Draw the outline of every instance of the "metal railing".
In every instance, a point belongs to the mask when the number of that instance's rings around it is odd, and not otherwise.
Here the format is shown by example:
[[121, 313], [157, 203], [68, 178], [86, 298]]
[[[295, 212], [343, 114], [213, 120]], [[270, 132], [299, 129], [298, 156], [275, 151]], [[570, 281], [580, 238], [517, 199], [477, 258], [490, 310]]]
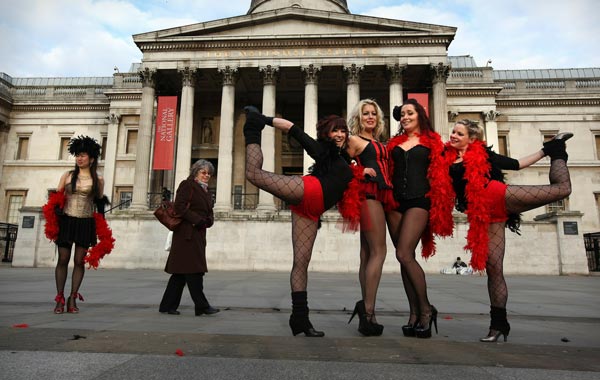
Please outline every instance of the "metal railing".
[[0, 223], [0, 244], [3, 248], [2, 262], [12, 262], [14, 247], [16, 239], [17, 239], [18, 225], [14, 224], [4, 223]]
[[587, 258], [589, 271], [600, 271], [600, 231], [595, 233], [588, 233], [583, 235]]

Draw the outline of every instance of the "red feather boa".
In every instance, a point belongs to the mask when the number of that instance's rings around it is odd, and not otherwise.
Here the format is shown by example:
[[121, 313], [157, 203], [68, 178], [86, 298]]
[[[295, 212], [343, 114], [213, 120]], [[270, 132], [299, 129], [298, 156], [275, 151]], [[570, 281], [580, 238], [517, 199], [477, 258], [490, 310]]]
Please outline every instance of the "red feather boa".
[[98, 239], [98, 243], [89, 249], [84, 261], [91, 267], [97, 270], [100, 261], [103, 257], [111, 252], [114, 247], [115, 240], [112, 235], [112, 232], [105, 219], [102, 214], [95, 212], [94, 217], [96, 225], [96, 231]]
[[[103, 216], [99, 213], [93, 213], [96, 227], [96, 232], [98, 239], [98, 243], [89, 249], [84, 261], [91, 267], [97, 269], [100, 259], [111, 252], [114, 247], [115, 239], [113, 238], [111, 230]], [[50, 195], [47, 203], [42, 207], [43, 214], [46, 221], [44, 231], [47, 238], [52, 241], [58, 240], [59, 226], [58, 217], [55, 212], [56, 207], [63, 209], [66, 201], [66, 197], [64, 192], [53, 192]]]
[[52, 192], [49, 196], [48, 201], [42, 208], [43, 215], [46, 221], [44, 231], [47, 238], [52, 241], [56, 241], [58, 237], [59, 228], [58, 217], [56, 214], [56, 208], [63, 209], [66, 199], [64, 192]]
[[[422, 257], [428, 258], [434, 255], [436, 250], [434, 236], [446, 237], [452, 235], [454, 224], [452, 216], [452, 210], [454, 206], [454, 193], [446, 159], [443, 155], [444, 145], [439, 134], [432, 132], [426, 132], [419, 135], [419, 144], [431, 150], [429, 154], [430, 163], [427, 175], [430, 185], [430, 190], [426, 195], [431, 201], [431, 208], [429, 214], [429, 222], [426, 229], [421, 236], [422, 250]], [[408, 136], [404, 134], [392, 138], [388, 143], [387, 148], [391, 158], [391, 153], [394, 148], [408, 140]], [[392, 175], [394, 168], [393, 160], [390, 160], [390, 168], [389, 173]]]
[[[471, 251], [471, 257], [470, 264], [474, 270], [480, 271], [485, 269], [488, 255], [489, 245], [488, 229], [490, 222], [490, 216], [485, 204], [482, 200], [485, 199], [484, 191], [489, 181], [489, 175], [491, 168], [488, 158], [485, 142], [481, 141], [475, 141], [469, 145], [463, 157], [463, 161], [465, 168], [465, 178], [467, 182], [465, 190], [468, 205], [466, 212], [469, 227], [467, 235], [467, 243], [463, 249]], [[446, 153], [450, 165], [456, 160], [457, 154], [455, 149], [449, 148]]]
[[342, 229], [344, 232], [349, 231], [353, 232], [358, 231], [360, 227], [361, 211], [361, 204], [365, 199], [364, 188], [361, 184], [361, 181], [364, 176], [364, 167], [359, 165], [349, 165], [353, 173], [353, 177], [345, 191], [342, 198], [337, 205], [338, 210], [343, 218]]

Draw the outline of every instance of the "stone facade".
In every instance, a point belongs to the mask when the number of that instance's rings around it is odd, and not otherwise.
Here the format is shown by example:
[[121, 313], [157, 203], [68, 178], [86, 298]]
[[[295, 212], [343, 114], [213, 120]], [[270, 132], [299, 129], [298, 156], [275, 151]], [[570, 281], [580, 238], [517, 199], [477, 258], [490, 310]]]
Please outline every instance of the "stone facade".
[[[386, 115], [410, 93], [427, 93], [430, 115], [438, 132], [446, 138], [454, 120], [466, 117], [477, 120], [484, 126], [488, 143], [513, 157], [523, 156], [540, 147], [545, 137], [567, 129], [576, 133], [569, 146], [573, 192], [566, 204], [533, 210], [524, 215], [523, 237], [508, 233], [506, 273], [587, 273], [582, 233], [600, 231], [599, 211], [600, 69], [500, 71], [477, 66], [471, 56], [447, 57], [447, 50], [457, 28], [350, 14], [345, 1], [323, 0], [302, 1], [254, 0], [247, 15], [135, 35], [134, 40], [144, 55], [142, 64], [134, 64], [128, 73], [116, 73], [110, 78], [14, 78], [0, 73], [0, 222], [15, 218], [11, 197], [21, 197], [23, 207], [17, 221], [21, 226], [24, 215], [35, 219], [34, 228], [20, 228], [13, 266], [54, 266], [53, 246], [42, 235], [39, 209], [46, 201], [47, 192], [56, 187], [61, 173], [72, 168], [75, 161], [62, 153], [64, 140], [83, 133], [102, 141], [105, 153], [99, 165], [106, 181], [105, 191], [115, 205], [131, 197], [131, 204], [113, 210], [107, 218], [117, 237], [117, 248], [102, 264], [109, 267], [161, 268], [166, 255], [162, 248], [167, 231], [151, 217], [152, 205], [163, 187], [173, 191], [188, 172], [190, 164], [198, 158], [209, 159], [218, 169], [209, 186], [215, 195], [217, 222], [208, 234], [211, 269], [289, 270], [291, 259], [289, 212], [279, 200], [253, 187], [244, 179], [243, 105], [255, 104], [267, 114], [283, 115], [314, 135], [317, 117], [331, 113], [346, 116], [360, 98], [376, 98]], [[355, 271], [358, 266], [358, 236], [337, 231], [338, 213], [330, 211], [316, 244], [312, 270]], [[151, 170], [156, 98], [164, 95], [179, 96], [177, 155], [174, 170]], [[296, 145], [280, 133], [267, 128], [263, 133], [264, 168], [280, 173], [305, 173], [311, 162]], [[438, 254], [425, 265], [427, 271], [436, 272], [462, 253], [466, 225], [457, 215], [458, 227], [454, 238], [438, 242]], [[508, 174], [510, 184], [547, 184], [549, 162], [544, 160], [528, 169]], [[399, 271], [389, 242], [390, 257], [384, 270]], [[563, 229], [564, 222], [577, 223], [577, 236]], [[396, 133], [396, 124], [387, 116], [387, 136]], [[554, 212], [536, 221], [536, 215]]]

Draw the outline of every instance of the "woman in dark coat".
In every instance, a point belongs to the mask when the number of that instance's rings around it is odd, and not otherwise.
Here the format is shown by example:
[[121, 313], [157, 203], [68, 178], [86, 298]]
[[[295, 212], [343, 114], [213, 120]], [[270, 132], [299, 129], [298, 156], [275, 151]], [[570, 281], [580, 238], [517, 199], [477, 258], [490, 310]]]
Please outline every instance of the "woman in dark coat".
[[216, 314], [219, 310], [210, 305], [203, 292], [203, 277], [207, 270], [205, 249], [206, 245], [206, 229], [212, 226], [214, 221], [213, 212], [213, 201], [211, 195], [208, 191], [208, 181], [214, 173], [214, 166], [208, 161], [201, 159], [193, 164], [190, 170], [190, 176], [180, 184], [177, 190], [174, 207], [177, 213], [182, 216], [183, 221], [173, 233], [172, 243], [165, 269], [171, 276], [161, 302], [159, 309], [161, 313], [180, 315], [178, 310], [184, 286], [187, 284], [191, 297], [195, 305], [195, 315]]

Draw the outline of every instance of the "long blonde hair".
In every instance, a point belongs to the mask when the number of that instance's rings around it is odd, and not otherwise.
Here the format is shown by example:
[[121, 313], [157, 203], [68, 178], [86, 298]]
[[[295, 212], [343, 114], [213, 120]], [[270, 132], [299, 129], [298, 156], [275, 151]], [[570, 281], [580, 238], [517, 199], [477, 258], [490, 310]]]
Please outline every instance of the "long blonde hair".
[[384, 116], [383, 112], [375, 100], [371, 99], [361, 99], [357, 104], [349, 116], [347, 124], [350, 131], [352, 135], [359, 135], [363, 128], [361, 124], [361, 116], [363, 108], [367, 105], [372, 105], [376, 109], [377, 115], [377, 121], [376, 126], [373, 132], [374, 138], [378, 140], [381, 135], [384, 131], [385, 124], [384, 120]]

